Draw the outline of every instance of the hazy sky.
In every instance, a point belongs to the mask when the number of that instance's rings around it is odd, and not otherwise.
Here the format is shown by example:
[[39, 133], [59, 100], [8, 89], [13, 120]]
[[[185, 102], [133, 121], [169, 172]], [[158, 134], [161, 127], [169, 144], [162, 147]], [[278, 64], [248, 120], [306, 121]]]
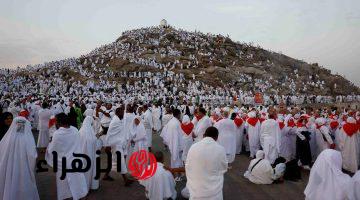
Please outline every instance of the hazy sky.
[[101, 45], [112, 42], [120, 36], [121, 32], [130, 29], [158, 25], [161, 19], [165, 18], [173, 26], [191, 31], [196, 30], [204, 32], [219, 33], [230, 36], [234, 41], [253, 42], [267, 49], [283, 53], [292, 57], [309, 62], [317, 62], [336, 73], [344, 75], [358, 85], [360, 84], [360, 0], [211, 0], [130, 0], [126, 1], [122, 0], [0, 0], [0, 67], [14, 67], [19, 65], [34, 64], [70, 57], [75, 57], [84, 54]]

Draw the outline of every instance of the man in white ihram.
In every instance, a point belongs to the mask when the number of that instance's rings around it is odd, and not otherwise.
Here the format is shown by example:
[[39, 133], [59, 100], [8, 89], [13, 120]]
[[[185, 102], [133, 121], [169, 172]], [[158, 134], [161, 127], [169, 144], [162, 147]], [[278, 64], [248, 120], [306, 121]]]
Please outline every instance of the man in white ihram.
[[173, 112], [173, 117], [162, 130], [162, 134], [164, 141], [168, 146], [170, 151], [171, 157], [170, 161], [172, 169], [173, 168], [178, 168], [183, 166], [181, 153], [182, 147], [182, 135], [181, 124], [180, 120], [181, 114], [180, 110], [176, 109]]
[[226, 172], [228, 167], [227, 163], [227, 159], [224, 147], [223, 147], [216, 142], [218, 135], [218, 130], [214, 127], [209, 127], [205, 132], [203, 139], [197, 143], [193, 144], [189, 150], [185, 166], [186, 173], [187, 179], [187, 187], [190, 193], [190, 200], [223, 200], [223, 195], [222, 191], [223, 189], [224, 173]]
[[199, 111], [197, 115], [194, 119], [195, 120], [197, 120], [196, 123], [192, 123], [195, 125], [194, 130], [193, 138], [194, 137], [195, 137], [194, 140], [196, 142], [200, 141], [203, 137], [203, 133], [204, 134], [206, 129], [212, 125], [212, 123], [210, 119], [206, 114], [206, 110], [203, 108], [199, 108]]
[[80, 173], [76, 172], [66, 173], [66, 176], [64, 180], [60, 179], [62, 172], [62, 158], [65, 157], [66, 159], [66, 168], [71, 169], [72, 162], [75, 158], [72, 153], [82, 153], [81, 147], [80, 136], [78, 130], [74, 127], [70, 126], [68, 117], [63, 113], [59, 113], [61, 114], [56, 115], [56, 126], [58, 129], [54, 132], [52, 140], [47, 149], [46, 156], [46, 160], [49, 166], [53, 167], [53, 156], [52, 152], [57, 152], [57, 166], [58, 170], [56, 174], [57, 195], [58, 199], [68, 199], [66, 198], [79, 199], [84, 197], [88, 194], [88, 189], [84, 173]]
[[152, 115], [151, 111], [149, 110], [147, 105], [144, 105], [143, 107], [144, 111], [143, 118], [144, 125], [146, 132], [146, 142], [147, 146], [151, 152], [152, 142], [152, 133], [154, 126]]

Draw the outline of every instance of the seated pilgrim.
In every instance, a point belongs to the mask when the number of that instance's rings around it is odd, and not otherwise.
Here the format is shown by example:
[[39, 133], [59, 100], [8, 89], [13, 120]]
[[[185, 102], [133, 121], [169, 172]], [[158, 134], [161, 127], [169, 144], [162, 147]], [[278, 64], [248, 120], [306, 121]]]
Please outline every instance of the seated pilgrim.
[[285, 171], [286, 167], [285, 163], [280, 163], [275, 166], [275, 168], [273, 168], [271, 164], [268, 160], [264, 159], [265, 155], [264, 151], [260, 150], [256, 152], [256, 158], [250, 161], [250, 164], [247, 171], [245, 172], [244, 176], [248, 179], [253, 183], [258, 184], [271, 184], [275, 181], [281, 179]]
[[164, 156], [162, 152], [159, 151], [154, 154], [157, 161], [157, 168], [155, 174], [151, 177], [145, 180], [140, 180], [139, 183], [145, 187], [145, 194], [147, 199], [152, 200], [174, 199], [175, 200], [177, 196], [177, 193], [175, 187], [175, 181], [173, 176], [170, 171], [166, 170], [163, 163], [164, 161]]

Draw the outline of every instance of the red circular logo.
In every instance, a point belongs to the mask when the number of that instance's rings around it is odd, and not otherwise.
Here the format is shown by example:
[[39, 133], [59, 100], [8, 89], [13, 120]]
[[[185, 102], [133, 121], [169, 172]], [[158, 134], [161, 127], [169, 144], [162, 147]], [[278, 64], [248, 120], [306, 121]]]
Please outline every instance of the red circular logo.
[[132, 153], [129, 159], [128, 168], [131, 175], [139, 180], [145, 180], [151, 177], [155, 174], [157, 167], [157, 162], [155, 156], [151, 153], [145, 150], [142, 150]]

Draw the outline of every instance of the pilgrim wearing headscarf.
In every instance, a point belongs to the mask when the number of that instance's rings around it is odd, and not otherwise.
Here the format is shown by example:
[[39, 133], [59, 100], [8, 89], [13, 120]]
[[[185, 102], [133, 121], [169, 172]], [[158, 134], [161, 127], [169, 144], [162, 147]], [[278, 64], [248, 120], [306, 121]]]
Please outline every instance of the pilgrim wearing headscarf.
[[39, 197], [35, 177], [35, 167], [37, 155], [36, 147], [33, 135], [32, 135], [30, 122], [25, 117], [17, 117], [12, 122], [10, 127], [3, 138], [0, 142], [0, 183], [0, 199], [22, 199], [37, 200]]
[[132, 137], [133, 135], [132, 141], [134, 145], [132, 149], [132, 152], [143, 150], [145, 150], [147, 149], [147, 145], [149, 141], [147, 141], [146, 132], [145, 128], [140, 116], [136, 116], [134, 119], [132, 131]]
[[188, 115], [184, 115], [182, 120], [181, 127], [181, 128], [183, 132], [183, 137], [182, 142], [183, 140], [182, 149], [183, 153], [182, 154], [182, 161], [185, 162], [187, 157], [187, 154], [190, 148], [193, 143], [192, 133], [194, 126], [190, 120], [189, 116]]
[[351, 179], [349, 175], [343, 173], [341, 169], [342, 167], [342, 160], [341, 153], [337, 151], [331, 149], [327, 149], [322, 151], [315, 162], [310, 172], [309, 180], [304, 192], [305, 196], [307, 200], [316, 200], [320, 199], [335, 200], [343, 200], [347, 198], [347, 193], [349, 185]]
[[[290, 149], [288, 149], [288, 145], [290, 138], [288, 134], [289, 134], [289, 129], [286, 125], [284, 121], [284, 117], [282, 116], [278, 116], [277, 123], [278, 121], [280, 131], [280, 135], [279, 140], [280, 142], [279, 149], [280, 147], [279, 156], [285, 157], [284, 158], [289, 161], [290, 159], [291, 161]], [[294, 144], [293, 142], [292, 144]]]
[[[297, 126], [296, 126], [293, 118], [291, 116], [287, 121], [286, 125], [283, 129], [286, 127], [287, 131], [288, 129], [285, 145], [285, 149], [286, 150], [282, 151], [286, 153], [281, 155], [283, 157], [289, 161], [290, 160], [294, 159], [296, 156], [296, 145], [293, 144], [296, 144], [297, 136]], [[285, 139], [284, 137], [281, 138]]]
[[340, 131], [339, 138], [339, 148], [341, 152], [343, 161], [343, 168], [353, 173], [357, 172], [358, 166], [360, 161], [358, 160], [359, 150], [358, 146], [359, 146], [357, 138], [358, 132], [358, 127], [354, 118], [350, 117], [348, 118], [347, 118], [346, 122], [343, 126]]
[[315, 161], [319, 153], [320, 153], [318, 149], [319, 149], [319, 145], [317, 144], [321, 142], [318, 142], [317, 139], [319, 131], [317, 130], [317, 126], [315, 117], [311, 117], [307, 115], [305, 115], [308, 119], [306, 126], [308, 131], [310, 132], [310, 139], [309, 143], [311, 151], [312, 159], [313, 163]]
[[330, 133], [328, 128], [325, 124], [326, 122], [325, 118], [319, 118], [315, 120], [316, 128], [316, 139], [318, 152], [320, 153], [324, 150], [332, 147], [333, 148], [335, 147], [334, 144], [333, 140], [330, 135]]
[[90, 158], [91, 162], [91, 167], [88, 171], [84, 173], [86, 180], [88, 188], [93, 190], [98, 189], [99, 185], [99, 181], [94, 179], [96, 175], [96, 157], [98, 157], [97, 153], [95, 152], [101, 148], [101, 147], [95, 135], [93, 126], [94, 118], [91, 116], [87, 116], [84, 120], [82, 126], [79, 131], [80, 137], [80, 143], [82, 151], [82, 153], [87, 155]]

